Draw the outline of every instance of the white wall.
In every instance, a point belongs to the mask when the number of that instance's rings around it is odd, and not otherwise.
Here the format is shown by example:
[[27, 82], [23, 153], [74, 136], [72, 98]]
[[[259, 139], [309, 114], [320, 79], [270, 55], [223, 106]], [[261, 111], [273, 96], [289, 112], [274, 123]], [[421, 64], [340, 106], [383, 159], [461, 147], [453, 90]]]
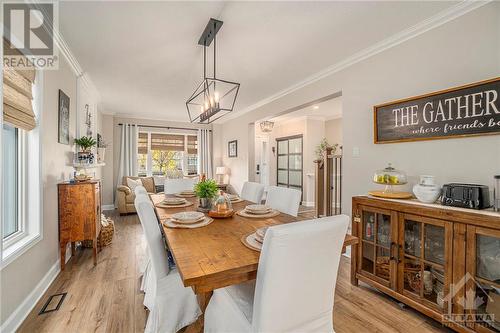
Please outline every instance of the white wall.
[[[493, 176], [500, 168], [500, 136], [488, 136], [394, 144], [378, 145], [373, 144], [373, 106], [385, 102], [500, 76], [500, 2], [493, 2], [434, 29], [313, 83], [248, 113], [224, 123], [221, 130], [222, 144], [226, 145], [229, 140], [238, 139], [239, 157], [230, 159], [223, 155], [223, 162], [232, 169], [231, 183], [238, 189], [249, 176], [247, 147], [253, 148], [247, 137], [248, 124], [294, 107], [336, 92], [342, 91], [343, 115], [344, 176], [343, 195], [344, 199], [343, 212], [349, 214], [351, 205], [350, 199], [353, 195], [362, 194], [378, 186], [371, 183], [372, 173], [390, 162], [410, 175], [410, 181], [415, 182], [420, 174], [434, 174], [440, 183], [455, 181], [480, 183], [493, 186]], [[360, 149], [360, 157], [353, 157], [352, 153], [354, 146]]]
[[328, 120], [325, 124], [325, 136], [327, 139], [328, 143], [333, 144], [338, 144], [342, 147], [343, 139], [342, 122], [342, 118], [338, 118], [336, 119]]
[[[8, 323], [13, 325], [24, 316], [51, 281], [57, 275], [60, 266], [58, 232], [58, 207], [57, 184], [62, 181], [71, 179], [74, 171], [72, 166], [74, 154], [76, 148], [73, 141], [77, 134], [77, 126], [83, 126], [77, 119], [77, 96], [81, 97], [80, 102], [96, 105], [96, 101], [90, 95], [82, 94], [78, 87], [76, 75], [63, 57], [61, 56], [58, 70], [49, 70], [43, 72], [43, 101], [41, 114], [42, 166], [43, 201], [43, 239], [7, 266], [1, 270], [1, 309], [0, 313], [1, 325]], [[58, 92], [60, 88], [70, 99], [70, 145], [58, 144]], [[102, 130], [100, 112], [94, 111], [95, 130]], [[96, 176], [100, 178], [100, 170], [96, 168]]]

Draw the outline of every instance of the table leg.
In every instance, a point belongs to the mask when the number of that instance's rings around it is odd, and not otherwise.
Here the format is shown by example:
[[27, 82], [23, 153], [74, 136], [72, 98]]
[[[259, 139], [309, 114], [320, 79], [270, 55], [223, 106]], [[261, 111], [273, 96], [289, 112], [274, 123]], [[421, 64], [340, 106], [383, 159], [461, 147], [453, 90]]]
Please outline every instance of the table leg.
[[197, 321], [186, 328], [185, 333], [203, 333], [204, 329], [204, 314], [209, 302], [211, 297], [212, 297], [213, 292], [209, 290], [209, 292], [197, 294], [198, 302], [202, 313], [197, 320]]

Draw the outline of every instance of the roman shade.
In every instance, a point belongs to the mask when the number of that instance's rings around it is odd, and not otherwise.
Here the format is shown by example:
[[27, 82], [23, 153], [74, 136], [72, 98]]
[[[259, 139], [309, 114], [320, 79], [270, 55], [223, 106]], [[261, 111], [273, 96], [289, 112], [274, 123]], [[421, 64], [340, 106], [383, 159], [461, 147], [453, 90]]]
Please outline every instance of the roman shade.
[[138, 138], [138, 154], [147, 154], [148, 142], [148, 134], [146, 133], [139, 133]]
[[[35, 69], [20, 69], [4, 66], [3, 77], [3, 118], [4, 122], [8, 123], [15, 127], [28, 131], [33, 130], [36, 126], [36, 122], [32, 104], [32, 85], [35, 79]], [[9, 47], [9, 43], [4, 39], [4, 50]], [[20, 52], [17, 56], [23, 56]], [[28, 63], [27, 59], [23, 62]]]
[[184, 135], [165, 134], [151, 133], [151, 150], [172, 151], [184, 151]]
[[188, 154], [197, 154], [197, 136], [188, 136], [187, 139], [187, 148]]

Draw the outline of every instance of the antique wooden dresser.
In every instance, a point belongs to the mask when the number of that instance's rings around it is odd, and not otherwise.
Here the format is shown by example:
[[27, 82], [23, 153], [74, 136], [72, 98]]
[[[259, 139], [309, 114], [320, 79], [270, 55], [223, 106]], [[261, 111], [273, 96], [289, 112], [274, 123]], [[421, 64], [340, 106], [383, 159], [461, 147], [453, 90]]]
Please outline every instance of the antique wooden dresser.
[[351, 271], [351, 283], [358, 285], [358, 280], [377, 288], [385, 293], [460, 332], [499, 332], [500, 325], [500, 214], [491, 210], [476, 210], [421, 203], [416, 200], [398, 200], [382, 199], [366, 196], [357, 196], [352, 199], [353, 235], [359, 237], [359, 244], [353, 247]]
[[61, 256], [61, 270], [64, 270], [66, 246], [71, 241], [72, 253], [74, 253], [76, 241], [93, 240], [93, 246], [94, 266], [97, 262], [97, 238], [99, 234], [101, 226], [100, 215], [101, 217], [101, 185], [99, 180], [93, 180], [82, 182], [63, 182], [58, 184], [59, 226], [59, 237]]

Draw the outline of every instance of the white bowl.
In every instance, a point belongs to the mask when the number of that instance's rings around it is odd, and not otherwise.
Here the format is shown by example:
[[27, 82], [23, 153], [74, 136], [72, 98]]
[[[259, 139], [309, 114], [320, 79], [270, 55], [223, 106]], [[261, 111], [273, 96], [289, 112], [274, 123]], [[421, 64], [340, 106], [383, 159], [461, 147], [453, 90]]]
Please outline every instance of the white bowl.
[[435, 203], [438, 198], [439, 198], [441, 194], [441, 190], [440, 186], [436, 185], [427, 186], [425, 185], [418, 184], [413, 187], [413, 192], [419, 201], [423, 202], [424, 203]]

